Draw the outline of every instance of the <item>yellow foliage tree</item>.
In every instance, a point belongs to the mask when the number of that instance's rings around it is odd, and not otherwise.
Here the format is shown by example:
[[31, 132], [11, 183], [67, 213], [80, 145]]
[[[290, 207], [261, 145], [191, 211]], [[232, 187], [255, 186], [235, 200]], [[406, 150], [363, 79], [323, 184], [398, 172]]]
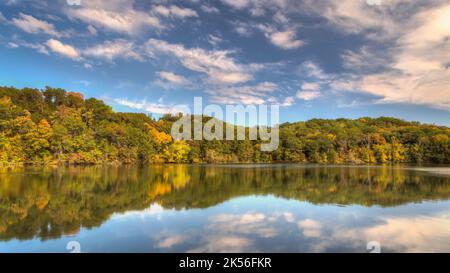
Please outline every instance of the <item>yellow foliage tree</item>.
[[163, 151], [167, 162], [172, 163], [184, 163], [188, 161], [188, 157], [190, 150], [190, 146], [185, 142], [187, 141], [175, 141]]
[[149, 129], [149, 132], [151, 137], [155, 142], [156, 144], [161, 145], [167, 144], [171, 142], [172, 142], [172, 137], [168, 134], [164, 133], [166, 132], [159, 131], [155, 128], [152, 126], [148, 124], [146, 124]]

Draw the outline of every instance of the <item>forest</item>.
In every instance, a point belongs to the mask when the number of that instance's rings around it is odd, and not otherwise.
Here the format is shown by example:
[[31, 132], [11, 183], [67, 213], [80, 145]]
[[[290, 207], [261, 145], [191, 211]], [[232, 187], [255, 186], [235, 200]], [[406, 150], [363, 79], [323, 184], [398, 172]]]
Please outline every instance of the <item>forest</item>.
[[81, 93], [69, 92], [59, 88], [46, 87], [42, 90], [29, 88], [0, 87], [0, 166], [33, 165], [80, 165], [154, 163], [266, 163], [279, 162], [333, 164], [377, 164], [416, 163], [450, 164], [450, 127], [440, 126], [406, 121], [390, 117], [328, 120], [324, 119], [313, 119], [305, 122], [285, 123], [280, 125], [280, 146], [275, 152], [260, 152], [261, 141], [218, 141], [174, 141], [170, 134], [172, 124], [180, 117], [167, 114], [157, 119], [147, 114], [115, 112], [102, 101], [94, 98], [85, 99]]

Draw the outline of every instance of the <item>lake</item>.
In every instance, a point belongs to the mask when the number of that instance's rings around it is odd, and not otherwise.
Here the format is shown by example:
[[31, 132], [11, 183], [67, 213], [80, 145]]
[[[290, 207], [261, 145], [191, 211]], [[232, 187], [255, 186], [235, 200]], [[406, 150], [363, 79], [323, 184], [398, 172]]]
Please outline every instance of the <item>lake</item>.
[[172, 165], [105, 167], [30, 168], [0, 171], [0, 252], [260, 252], [368, 252], [372, 251], [391, 252], [450, 252], [450, 167], [376, 167], [288, 165]]

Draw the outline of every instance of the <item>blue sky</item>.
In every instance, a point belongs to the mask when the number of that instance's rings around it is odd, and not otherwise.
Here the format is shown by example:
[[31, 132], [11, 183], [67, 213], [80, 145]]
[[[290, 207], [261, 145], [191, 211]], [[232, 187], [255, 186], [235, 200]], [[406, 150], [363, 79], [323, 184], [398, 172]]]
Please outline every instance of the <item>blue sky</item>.
[[191, 106], [195, 96], [203, 96], [204, 103], [227, 104], [280, 104], [281, 122], [304, 120], [312, 118], [357, 118], [363, 116], [388, 116], [450, 126], [450, 5], [448, 1], [392, 0], [188, 0], [181, 1], [143, 0], [2, 0], [0, 4], [0, 85], [42, 88], [46, 86], [60, 87], [102, 99], [116, 110], [162, 114], [179, 104]]

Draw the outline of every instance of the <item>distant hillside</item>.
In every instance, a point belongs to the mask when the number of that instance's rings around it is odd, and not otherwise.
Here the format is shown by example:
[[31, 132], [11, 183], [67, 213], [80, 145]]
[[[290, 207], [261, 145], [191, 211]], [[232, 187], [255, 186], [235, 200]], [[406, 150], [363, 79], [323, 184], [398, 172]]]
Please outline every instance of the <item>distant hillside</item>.
[[156, 120], [144, 114], [126, 113], [114, 113], [111, 107], [94, 98], [86, 99], [81, 94], [48, 87], [43, 90], [26, 88], [0, 87], [0, 165], [41, 164], [103, 164], [107, 163], [126, 164], [138, 162], [161, 163], [217, 163], [284, 162], [352, 164], [381, 163], [450, 163], [450, 129], [446, 127], [409, 122], [393, 118], [383, 117], [375, 119], [370, 118], [325, 120], [315, 119], [309, 121], [283, 124], [280, 129], [280, 148], [273, 152], [260, 152], [261, 141], [174, 141], [169, 133], [172, 125], [177, 117], [167, 115], [160, 119]]

